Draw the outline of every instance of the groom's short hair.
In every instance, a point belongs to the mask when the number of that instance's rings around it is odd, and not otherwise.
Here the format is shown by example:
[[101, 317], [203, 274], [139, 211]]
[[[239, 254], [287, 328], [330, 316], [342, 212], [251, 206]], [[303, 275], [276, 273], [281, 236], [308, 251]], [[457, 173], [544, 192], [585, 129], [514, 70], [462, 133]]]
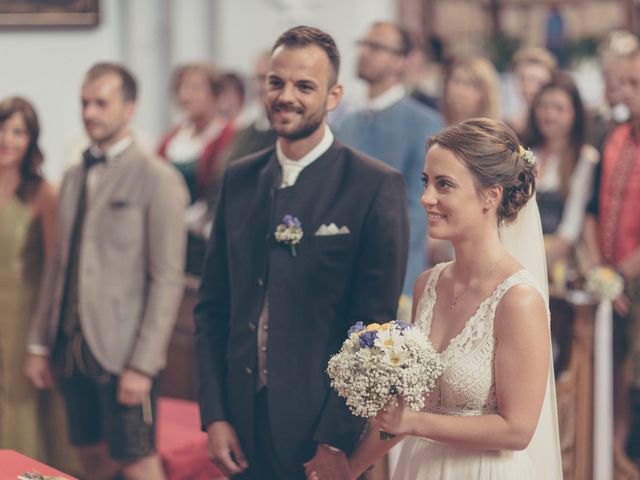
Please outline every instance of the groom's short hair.
[[313, 45], [317, 46], [325, 52], [329, 60], [331, 67], [331, 75], [329, 84], [332, 85], [336, 83], [338, 77], [340, 64], [340, 55], [334, 40], [329, 34], [315, 27], [303, 26], [297, 26], [282, 33], [276, 41], [272, 49], [272, 54], [278, 47], [283, 46], [291, 48], [301, 48]]

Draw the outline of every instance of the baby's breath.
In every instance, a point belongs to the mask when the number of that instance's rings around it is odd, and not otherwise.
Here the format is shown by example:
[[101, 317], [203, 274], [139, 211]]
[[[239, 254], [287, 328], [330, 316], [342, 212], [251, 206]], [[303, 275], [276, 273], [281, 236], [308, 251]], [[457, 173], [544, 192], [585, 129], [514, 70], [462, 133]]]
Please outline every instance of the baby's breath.
[[[344, 400], [354, 415], [362, 417], [373, 417], [391, 401], [400, 395], [408, 407], [414, 410], [421, 410], [424, 406], [425, 395], [434, 388], [436, 380], [442, 373], [443, 365], [423, 332], [415, 326], [407, 326], [398, 321], [386, 324], [367, 327], [361, 326], [352, 328], [350, 336], [344, 343], [340, 351], [330, 359], [327, 370], [333, 387]], [[376, 336], [373, 343], [369, 341], [371, 336]]]

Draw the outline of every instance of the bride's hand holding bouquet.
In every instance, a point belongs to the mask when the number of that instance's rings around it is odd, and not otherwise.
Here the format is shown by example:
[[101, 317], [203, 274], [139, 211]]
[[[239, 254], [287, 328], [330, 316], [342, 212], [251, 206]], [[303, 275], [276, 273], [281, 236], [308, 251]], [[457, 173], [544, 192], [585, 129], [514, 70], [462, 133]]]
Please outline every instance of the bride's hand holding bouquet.
[[436, 380], [442, 372], [443, 366], [436, 352], [428, 341], [425, 333], [417, 327], [398, 321], [392, 321], [381, 325], [376, 323], [366, 326], [361, 321], [352, 327], [339, 353], [330, 358], [327, 370], [333, 387], [341, 397], [345, 398], [348, 407], [354, 415], [367, 418], [377, 417], [379, 421], [392, 427], [393, 431], [381, 429], [381, 439], [393, 438], [395, 432], [402, 433], [397, 427], [406, 425], [407, 409], [418, 411], [424, 407], [424, 396], [434, 388]]
[[411, 426], [415, 424], [414, 418], [417, 412], [407, 407], [402, 396], [393, 401], [378, 413], [373, 420], [373, 424], [382, 432], [386, 432], [392, 435], [411, 435]]

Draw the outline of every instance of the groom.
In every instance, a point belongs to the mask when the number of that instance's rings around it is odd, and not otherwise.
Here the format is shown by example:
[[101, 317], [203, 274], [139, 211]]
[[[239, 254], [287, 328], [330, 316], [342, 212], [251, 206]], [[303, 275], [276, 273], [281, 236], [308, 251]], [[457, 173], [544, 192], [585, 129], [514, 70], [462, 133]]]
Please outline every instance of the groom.
[[[203, 427], [208, 431], [211, 460], [227, 475], [245, 479], [298, 479], [315, 470], [321, 478], [344, 479], [348, 457], [359, 437], [364, 421], [351, 416], [344, 402], [330, 388], [325, 371], [329, 357], [338, 351], [350, 325], [358, 321], [383, 323], [394, 318], [405, 272], [408, 242], [407, 204], [403, 177], [399, 172], [336, 142], [326, 123], [327, 113], [337, 107], [343, 91], [338, 82], [339, 54], [331, 36], [312, 27], [296, 27], [280, 35], [272, 51], [267, 82], [267, 109], [272, 127], [278, 136], [277, 145], [233, 163], [225, 173], [195, 313], [199, 397]], [[291, 245], [273, 234], [281, 224], [286, 228], [284, 217], [299, 225], [303, 235], [298, 244]]]

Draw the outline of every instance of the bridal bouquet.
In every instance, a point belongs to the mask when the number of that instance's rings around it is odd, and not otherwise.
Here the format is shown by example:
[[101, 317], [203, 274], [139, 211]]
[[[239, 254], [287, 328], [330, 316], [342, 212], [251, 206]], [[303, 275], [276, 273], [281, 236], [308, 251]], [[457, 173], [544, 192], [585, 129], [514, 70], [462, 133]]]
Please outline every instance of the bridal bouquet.
[[587, 274], [585, 286], [586, 290], [599, 300], [613, 300], [619, 296], [624, 290], [624, 280], [621, 275], [611, 268], [603, 266], [593, 267]]
[[348, 407], [354, 415], [362, 417], [372, 417], [400, 395], [404, 399], [405, 405], [414, 410], [421, 410], [424, 406], [424, 396], [434, 388], [436, 379], [442, 374], [443, 366], [423, 331], [415, 326], [408, 325], [400, 321], [393, 321], [381, 325], [376, 323], [366, 326], [361, 322], [356, 323], [349, 331], [340, 351], [329, 360], [327, 371], [331, 381], [331, 385], [341, 397], [345, 398]]

